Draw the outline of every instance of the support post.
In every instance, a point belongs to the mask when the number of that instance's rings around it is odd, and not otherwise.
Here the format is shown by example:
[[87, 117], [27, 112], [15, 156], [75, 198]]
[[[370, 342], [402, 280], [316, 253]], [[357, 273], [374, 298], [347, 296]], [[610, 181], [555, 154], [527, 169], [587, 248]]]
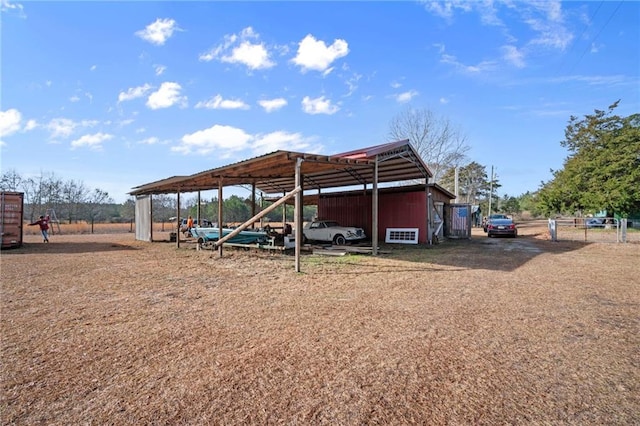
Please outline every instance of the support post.
[[180, 190], [178, 190], [177, 193], [177, 212], [176, 217], [177, 217], [176, 238], [176, 248], [180, 248], [180, 228], [181, 224], [180, 209], [181, 211], [180, 204]]
[[301, 246], [303, 237], [303, 233], [302, 229], [303, 225], [302, 215], [303, 197], [302, 184], [301, 167], [303, 159], [297, 157], [295, 169], [295, 187], [300, 191], [296, 193], [294, 211], [295, 241], [295, 272], [301, 272], [300, 264]]
[[375, 158], [373, 178], [372, 197], [372, 255], [375, 256], [378, 254], [378, 191], [378, 186], [379, 160], [377, 155]]
[[[252, 216], [256, 216], [256, 187], [255, 183], [252, 183], [251, 200], [251, 212]], [[255, 228], [255, 224], [253, 223], [252, 222], [251, 227], [253, 229]]]
[[[218, 221], [219, 237], [222, 233], [223, 225], [222, 220], [223, 222], [223, 182], [222, 178], [219, 179], [218, 196]], [[223, 247], [221, 243], [218, 247], [218, 257], [221, 258], [223, 254]]]

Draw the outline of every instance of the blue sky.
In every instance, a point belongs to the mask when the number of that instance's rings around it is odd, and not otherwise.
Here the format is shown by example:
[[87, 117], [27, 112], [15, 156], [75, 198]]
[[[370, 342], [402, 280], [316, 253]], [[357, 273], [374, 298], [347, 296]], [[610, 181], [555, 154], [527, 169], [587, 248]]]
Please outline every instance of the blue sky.
[[115, 201], [123, 203], [132, 187], [175, 175], [188, 175], [281, 149], [313, 153], [332, 154], [387, 142], [390, 120], [409, 108], [427, 109], [453, 122], [466, 137], [469, 159], [496, 170], [501, 194], [517, 195], [534, 190], [551, 177], [550, 169], [560, 169], [567, 153], [560, 145], [570, 115], [582, 116], [621, 100], [617, 112], [620, 116], [640, 112], [640, 2], [477, 1], [395, 2], [74, 2], [23, 2], [2, 0], [1, 37], [0, 150], [3, 171], [14, 169], [25, 177], [51, 171], [65, 180], [80, 180], [90, 187], [106, 190]]

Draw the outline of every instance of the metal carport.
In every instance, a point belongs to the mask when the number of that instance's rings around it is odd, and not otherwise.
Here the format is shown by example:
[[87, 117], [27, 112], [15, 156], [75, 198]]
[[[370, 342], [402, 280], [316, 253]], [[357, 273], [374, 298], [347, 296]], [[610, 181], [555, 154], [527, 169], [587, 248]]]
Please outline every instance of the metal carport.
[[[256, 188], [266, 194], [283, 194], [276, 203], [280, 204], [294, 196], [295, 258], [296, 271], [300, 272], [300, 244], [302, 240], [302, 199], [304, 191], [315, 190], [319, 192], [325, 189], [353, 186], [371, 186], [373, 192], [372, 203], [373, 226], [377, 229], [377, 193], [378, 183], [406, 181], [420, 179], [428, 180], [432, 175], [408, 140], [402, 140], [335, 155], [321, 155], [280, 150], [261, 156], [187, 176], [177, 176], [134, 187], [130, 194], [137, 197], [159, 194], [178, 193], [178, 210], [181, 193], [218, 189], [219, 210], [218, 224], [222, 225], [222, 214], [223, 186], [251, 185], [254, 198]], [[377, 231], [372, 237], [373, 255], [377, 254]], [[220, 257], [225, 238], [216, 242]], [[258, 219], [266, 210], [253, 217], [251, 221]]]

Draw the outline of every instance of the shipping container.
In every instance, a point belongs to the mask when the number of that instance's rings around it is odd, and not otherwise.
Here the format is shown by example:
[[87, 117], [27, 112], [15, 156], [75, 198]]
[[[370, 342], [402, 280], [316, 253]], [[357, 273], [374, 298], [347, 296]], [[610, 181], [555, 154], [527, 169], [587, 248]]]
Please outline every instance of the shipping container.
[[0, 192], [0, 210], [1, 214], [0, 223], [0, 228], [2, 239], [1, 249], [12, 248], [16, 248], [21, 246], [23, 241], [23, 221], [24, 199], [24, 194], [17, 192]]

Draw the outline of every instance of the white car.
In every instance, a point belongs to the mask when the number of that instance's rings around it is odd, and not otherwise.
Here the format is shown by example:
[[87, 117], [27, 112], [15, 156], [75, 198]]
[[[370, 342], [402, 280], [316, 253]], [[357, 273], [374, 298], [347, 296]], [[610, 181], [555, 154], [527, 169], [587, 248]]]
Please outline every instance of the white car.
[[343, 245], [349, 242], [357, 241], [366, 239], [366, 234], [362, 228], [346, 226], [340, 226], [336, 221], [328, 220], [316, 220], [307, 223], [303, 229], [304, 240], [323, 241], [332, 242], [337, 245]]

